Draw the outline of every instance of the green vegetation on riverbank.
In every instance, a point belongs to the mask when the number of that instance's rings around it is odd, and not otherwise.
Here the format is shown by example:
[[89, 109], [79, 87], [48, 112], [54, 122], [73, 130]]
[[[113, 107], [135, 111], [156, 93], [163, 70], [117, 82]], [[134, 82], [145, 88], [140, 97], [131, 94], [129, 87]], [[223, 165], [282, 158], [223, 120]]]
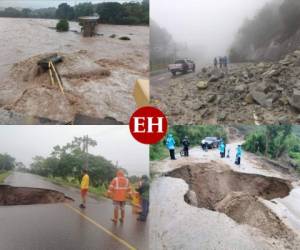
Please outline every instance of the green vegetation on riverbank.
[[128, 25], [149, 25], [149, 0], [144, 0], [141, 2], [126, 2], [122, 3], [116, 2], [105, 2], [94, 4], [88, 2], [84, 3], [80, 3], [74, 6], [71, 6], [66, 3], [62, 3], [56, 8], [33, 9], [25, 8], [20, 10], [16, 8], [9, 7], [4, 9], [5, 10], [0, 11], [0, 17], [34, 18], [57, 19], [65, 19], [71, 21], [78, 20], [78, 17], [84, 16], [99, 15], [101, 23], [113, 24]]

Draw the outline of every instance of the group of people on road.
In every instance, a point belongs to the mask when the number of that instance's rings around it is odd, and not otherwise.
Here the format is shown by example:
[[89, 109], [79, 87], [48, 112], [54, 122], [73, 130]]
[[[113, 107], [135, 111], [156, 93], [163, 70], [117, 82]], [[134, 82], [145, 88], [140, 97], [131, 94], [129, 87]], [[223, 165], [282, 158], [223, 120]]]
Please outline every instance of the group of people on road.
[[220, 56], [219, 58], [215, 57], [214, 60], [214, 66], [217, 70], [219, 64], [219, 68], [221, 69], [225, 68], [223, 69], [227, 70], [228, 64], [228, 60], [227, 56]]
[[[166, 147], [168, 148], [171, 160], [176, 160], [175, 153], [175, 147], [176, 143], [174, 138], [172, 134], [168, 134], [166, 141]], [[226, 146], [226, 144], [222, 138], [219, 143], [218, 147], [220, 154], [221, 159], [222, 158], [226, 158], [224, 157], [230, 158], [230, 156], [231, 150], [229, 146]], [[184, 137], [181, 142], [181, 143], [183, 147], [182, 153], [181, 155], [185, 157], [189, 157], [189, 150], [190, 142], [188, 137], [184, 135]], [[239, 166], [240, 166], [241, 162], [242, 153], [242, 149], [241, 145], [238, 145], [236, 149], [236, 153], [235, 164]], [[208, 145], [206, 144], [207, 145], [202, 148], [206, 151], [208, 150]]]
[[[220, 157], [222, 158], [226, 158], [224, 157], [230, 158], [230, 155], [231, 151], [230, 147], [225, 144], [224, 140], [221, 140], [220, 145], [219, 143], [219, 147]], [[242, 149], [241, 145], [238, 145], [236, 149], [236, 153], [235, 162], [236, 165], [240, 166], [241, 162], [242, 153]], [[227, 151], [227, 155], [226, 153]]]
[[[172, 134], [168, 134], [166, 141], [166, 147], [168, 148], [171, 160], [176, 160], [175, 153], [175, 146], [176, 144], [175, 139], [174, 139]], [[189, 156], [189, 148], [190, 144], [189, 140], [187, 136], [184, 136], [184, 137], [181, 142], [182, 146], [183, 144], [182, 156], [187, 157]]]
[[[127, 179], [122, 170], [118, 170], [115, 177], [111, 182], [108, 188], [107, 197], [111, 198], [113, 202], [114, 209], [112, 221], [116, 224], [118, 221], [123, 224], [125, 217], [125, 207], [127, 199], [130, 197], [132, 201], [133, 211], [137, 212], [139, 215], [137, 219], [139, 221], [146, 221], [148, 215], [149, 209], [149, 195], [150, 185], [148, 176], [144, 175], [142, 177], [138, 183], [135, 191], [130, 184], [128, 177]], [[83, 169], [82, 173], [81, 188], [81, 196], [82, 202], [79, 207], [83, 209], [86, 208], [86, 199], [89, 188], [89, 177], [87, 169]], [[119, 215], [119, 210], [120, 212], [120, 218]]]

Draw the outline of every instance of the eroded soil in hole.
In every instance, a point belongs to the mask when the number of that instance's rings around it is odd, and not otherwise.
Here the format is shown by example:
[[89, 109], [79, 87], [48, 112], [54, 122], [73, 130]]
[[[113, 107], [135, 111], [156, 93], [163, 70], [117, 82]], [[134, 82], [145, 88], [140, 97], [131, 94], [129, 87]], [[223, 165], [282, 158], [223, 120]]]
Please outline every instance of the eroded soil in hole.
[[184, 198], [187, 203], [199, 207], [204, 208], [223, 213], [230, 217], [237, 222], [242, 224], [246, 224], [259, 229], [265, 234], [270, 237], [287, 239], [287, 241], [294, 238], [294, 233], [268, 208], [264, 205], [260, 198], [271, 200], [275, 198], [282, 198], [288, 195], [291, 189], [291, 185], [289, 181], [284, 180], [272, 177], [268, 177], [259, 175], [241, 173], [232, 171], [228, 166], [214, 162], [208, 163], [194, 164], [177, 169], [168, 173], [167, 176], [184, 179], [188, 183], [190, 191], [186, 194]]
[[73, 201], [71, 198], [67, 197], [62, 193], [57, 191], [37, 188], [21, 187], [14, 187], [7, 185], [0, 185], [0, 205], [8, 206], [11, 205], [29, 205], [38, 204], [59, 203]]

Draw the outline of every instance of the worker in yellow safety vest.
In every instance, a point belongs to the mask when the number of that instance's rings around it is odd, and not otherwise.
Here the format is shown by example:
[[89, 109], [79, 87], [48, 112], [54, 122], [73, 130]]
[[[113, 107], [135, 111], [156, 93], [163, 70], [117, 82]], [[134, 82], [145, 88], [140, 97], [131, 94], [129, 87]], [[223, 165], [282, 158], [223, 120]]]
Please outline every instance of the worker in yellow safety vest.
[[87, 169], [83, 169], [82, 174], [83, 175], [81, 183], [81, 193], [82, 203], [80, 204], [80, 208], [86, 208], [86, 197], [88, 192], [89, 186], [89, 177]]

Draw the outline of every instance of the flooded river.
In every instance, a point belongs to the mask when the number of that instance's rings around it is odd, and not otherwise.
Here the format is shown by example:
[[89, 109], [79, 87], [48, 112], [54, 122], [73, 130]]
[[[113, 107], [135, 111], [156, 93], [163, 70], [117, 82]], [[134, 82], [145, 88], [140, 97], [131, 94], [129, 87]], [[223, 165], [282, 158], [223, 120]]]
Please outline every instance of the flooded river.
[[[148, 67], [149, 57], [148, 53], [149, 41], [149, 28], [142, 26], [98, 25], [96, 30], [97, 36], [84, 39], [80, 33], [80, 26], [75, 22], [70, 22], [70, 31], [63, 33], [56, 32], [54, 28], [58, 20], [0, 18], [0, 30], [1, 34], [0, 41], [0, 107], [6, 107], [31, 116], [40, 116], [65, 122], [78, 113], [99, 118], [111, 117], [123, 123], [127, 123], [131, 113], [136, 109], [132, 94], [133, 86], [136, 80], [148, 78]], [[50, 53], [58, 53], [66, 58], [65, 62], [58, 65], [58, 69], [62, 74], [63, 81], [67, 92], [70, 96], [63, 97], [59, 95], [50, 94], [54, 99], [48, 99], [49, 103], [55, 100], [62, 105], [55, 105], [48, 111], [39, 110], [36, 106], [40, 104], [37, 97], [49, 96], [49, 89], [37, 89], [49, 84], [50, 80], [47, 74], [40, 76], [35, 73], [37, 60], [44, 57]], [[124, 36], [130, 37], [130, 41], [123, 41], [118, 38]], [[27, 96], [23, 95], [25, 91]]]

